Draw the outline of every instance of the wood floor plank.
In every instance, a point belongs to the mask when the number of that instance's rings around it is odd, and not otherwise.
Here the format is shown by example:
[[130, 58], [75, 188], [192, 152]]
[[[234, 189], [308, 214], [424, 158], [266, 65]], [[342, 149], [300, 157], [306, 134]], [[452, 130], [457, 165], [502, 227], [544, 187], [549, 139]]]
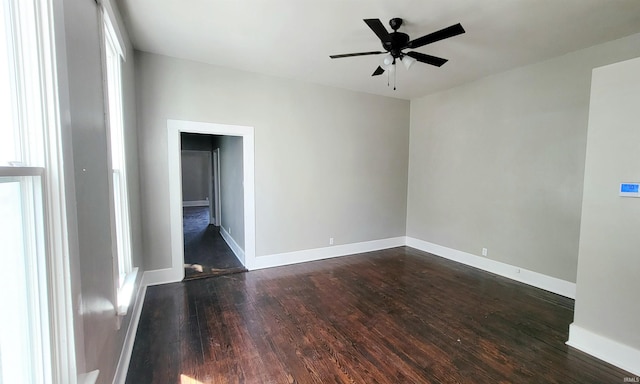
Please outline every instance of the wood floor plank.
[[148, 288], [126, 383], [382, 383], [617, 383], [632, 375], [565, 345], [573, 315], [573, 300], [409, 248], [402, 247], [334, 259]]

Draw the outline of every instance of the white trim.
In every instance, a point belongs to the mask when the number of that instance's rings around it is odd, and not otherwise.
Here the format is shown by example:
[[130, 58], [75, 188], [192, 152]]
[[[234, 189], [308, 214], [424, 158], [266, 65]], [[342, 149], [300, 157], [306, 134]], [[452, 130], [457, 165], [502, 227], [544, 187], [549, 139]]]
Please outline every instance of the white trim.
[[254, 128], [247, 126], [228, 125], [168, 119], [167, 124], [167, 139], [169, 186], [169, 195], [171, 254], [171, 263], [172, 277], [177, 279], [172, 281], [181, 281], [184, 277], [184, 245], [182, 215], [181, 167], [180, 160], [181, 149], [180, 144], [180, 133], [185, 132], [218, 135], [237, 136], [243, 137], [244, 226], [245, 238], [245, 263], [252, 263], [255, 258], [255, 197], [254, 193], [255, 187]]
[[49, 262], [48, 271], [50, 298], [49, 314], [50, 318], [52, 376], [53, 382], [75, 384], [77, 379], [77, 361], [83, 362], [84, 357], [78, 358], [75, 347], [76, 339], [82, 340], [83, 335], [77, 335], [74, 326], [74, 308], [71, 263], [70, 226], [67, 215], [67, 192], [74, 192], [74, 186], [69, 187], [65, 181], [65, 162], [63, 158], [63, 136], [64, 124], [68, 122], [65, 118], [64, 112], [69, 110], [68, 81], [64, 13], [62, 1], [40, 2], [38, 9], [39, 64], [42, 110], [42, 117], [45, 121], [45, 148], [39, 148], [43, 151], [45, 170], [43, 188], [47, 230], [47, 250]]
[[[123, 344], [122, 349], [115, 372], [113, 382], [115, 384], [124, 384], [126, 380], [136, 335], [146, 292], [147, 286], [142, 284], [141, 281], [137, 295]], [[145, 271], [142, 281], [144, 280]]]
[[14, 167], [0, 166], [0, 177], [11, 177], [34, 176], [43, 176], [44, 172], [44, 168], [40, 167], [24, 167], [22, 166], [18, 167]]
[[565, 343], [570, 346], [629, 372], [640, 377], [640, 350], [631, 347], [595, 333], [572, 323], [569, 327], [569, 340]]
[[125, 336], [121, 352], [116, 368], [113, 380], [113, 384], [124, 384], [126, 380], [126, 375], [127, 375], [139, 322], [145, 297], [148, 284], [150, 280], [149, 275], [152, 277], [150, 278], [159, 277], [159, 274], [148, 271], [144, 272], [140, 282], [131, 314], [131, 316]]
[[183, 207], [194, 207], [209, 206], [209, 200], [197, 200], [195, 201], [183, 201], [182, 204]]
[[570, 298], [575, 299], [576, 291], [576, 284], [574, 283], [515, 266], [446, 247], [410, 237], [407, 237], [406, 245], [429, 253], [486, 271], [545, 290]]
[[98, 1], [107, 17], [108, 18], [110, 31], [116, 38], [118, 44], [116, 44], [120, 55], [125, 62], [127, 58], [126, 56], [127, 46], [124, 41], [130, 41], [126, 29], [120, 29], [120, 20], [119, 15], [115, 11], [111, 0], [100, 0]]
[[221, 149], [217, 148], [212, 151], [213, 183], [213, 210], [212, 210], [214, 218], [213, 224], [216, 226], [221, 226], [221, 200], [220, 195], [221, 191], [220, 184], [220, 150]]
[[144, 272], [141, 285], [145, 286], [145, 287], [163, 284], [178, 282], [182, 281], [184, 278], [184, 265], [181, 269], [178, 274], [174, 268], [169, 268], [146, 271]]
[[377, 240], [311, 249], [256, 257], [251, 263], [247, 263], [246, 267], [250, 270], [260, 269], [287, 265], [338, 257], [392, 248], [405, 246], [405, 236], [398, 237]]
[[207, 169], [208, 173], [207, 177], [208, 191], [208, 195], [207, 197], [209, 209], [209, 224], [215, 224], [215, 218], [214, 195], [214, 187], [213, 172], [214, 174], [213, 165], [213, 150], [207, 152], [207, 156], [208, 164]]
[[222, 237], [238, 259], [245, 266], [245, 255], [244, 251], [236, 242], [230, 234], [226, 231], [224, 227], [220, 227], [220, 233]]
[[78, 384], [94, 384], [96, 383], [99, 376], [100, 371], [99, 370], [95, 370], [87, 373], [81, 374], [78, 377]]
[[117, 314], [122, 317], [126, 315], [131, 304], [131, 299], [133, 296], [139, 268], [135, 267], [132, 271], [127, 274], [123, 285], [118, 289], [117, 296]]
[[[103, 89], [105, 109], [105, 125], [107, 133], [107, 150], [108, 154], [107, 163], [111, 174], [108, 180], [109, 207], [110, 211], [112, 239], [117, 239], [112, 244], [113, 261], [114, 291], [116, 302], [116, 329], [120, 329], [120, 323], [129, 306], [129, 302], [121, 302], [121, 300], [130, 300], [137, 274], [132, 274], [133, 269], [131, 251], [131, 233], [129, 201], [129, 192], [127, 184], [126, 147], [124, 137], [122, 74], [122, 67], [123, 47], [121, 41], [116, 41], [122, 36], [116, 36], [114, 26], [106, 8], [102, 7], [100, 14], [102, 27], [100, 35], [102, 47], [101, 56], [103, 67]], [[128, 279], [129, 285], [124, 284]]]
[[169, 270], [178, 272], [180, 269], [182, 277], [175, 281], [181, 281], [184, 277], [184, 245], [182, 200], [181, 175], [181, 151], [180, 130], [168, 122], [168, 135], [167, 139], [168, 155], [169, 191], [170, 231], [171, 257], [171, 265]]

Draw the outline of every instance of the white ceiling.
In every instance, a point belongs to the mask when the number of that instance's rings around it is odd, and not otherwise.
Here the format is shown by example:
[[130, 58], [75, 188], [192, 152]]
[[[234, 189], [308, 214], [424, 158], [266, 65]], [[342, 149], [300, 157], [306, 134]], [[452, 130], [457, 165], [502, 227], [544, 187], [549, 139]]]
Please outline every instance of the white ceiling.
[[[640, 0], [271, 0], [117, 0], [130, 36], [136, 49], [210, 64], [400, 98], [411, 99], [490, 75], [640, 32]], [[413, 39], [459, 22], [468, 33], [416, 49], [417, 51], [449, 59], [448, 63], [439, 68], [417, 62], [408, 72], [402, 67], [398, 67], [396, 91], [387, 86], [387, 76], [370, 77], [384, 55], [347, 58], [331, 60], [329, 54], [382, 50], [379, 40], [363, 21], [364, 18], [380, 18], [387, 28], [391, 17], [402, 17], [405, 21], [400, 31], [407, 33]]]

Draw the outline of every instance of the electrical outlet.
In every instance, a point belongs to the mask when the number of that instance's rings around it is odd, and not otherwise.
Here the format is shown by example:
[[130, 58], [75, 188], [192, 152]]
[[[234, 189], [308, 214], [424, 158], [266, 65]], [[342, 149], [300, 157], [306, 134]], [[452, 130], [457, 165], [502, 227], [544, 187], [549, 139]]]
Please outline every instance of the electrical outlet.
[[487, 256], [488, 254], [488, 249], [486, 248], [482, 248], [482, 256]]
[[332, 237], [330, 238], [329, 239], [329, 245], [333, 245], [334, 243], [334, 238]]

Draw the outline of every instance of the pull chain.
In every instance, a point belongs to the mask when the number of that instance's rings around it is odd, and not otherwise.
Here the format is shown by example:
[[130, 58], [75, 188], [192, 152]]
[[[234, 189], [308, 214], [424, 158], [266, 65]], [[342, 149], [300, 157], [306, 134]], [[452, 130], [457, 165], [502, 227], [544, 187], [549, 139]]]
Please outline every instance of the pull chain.
[[396, 78], [397, 67], [395, 71], [394, 69], [394, 92], [396, 89], [396, 80], [397, 76]]

